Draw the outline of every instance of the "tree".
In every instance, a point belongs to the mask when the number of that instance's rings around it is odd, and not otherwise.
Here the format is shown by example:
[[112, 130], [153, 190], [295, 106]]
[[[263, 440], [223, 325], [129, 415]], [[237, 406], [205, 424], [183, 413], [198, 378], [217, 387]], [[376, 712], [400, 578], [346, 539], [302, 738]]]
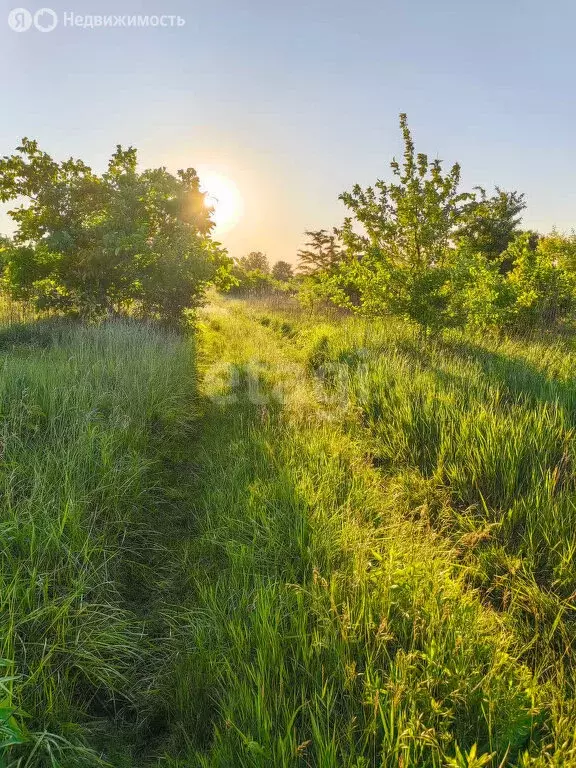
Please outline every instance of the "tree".
[[422, 153], [416, 154], [406, 115], [400, 114], [400, 125], [404, 141], [403, 164], [393, 159], [391, 166], [394, 179], [390, 184], [380, 179], [371, 187], [364, 189], [359, 185], [339, 196], [363, 230], [363, 234], [356, 234], [351, 217], [347, 218], [340, 233], [346, 246], [359, 256], [367, 252], [394, 265], [417, 269], [423, 269], [440, 264], [466, 209], [466, 204], [474, 197], [469, 193], [458, 192], [461, 172], [457, 163], [445, 174], [440, 160], [429, 161], [428, 156]]
[[40, 149], [35, 141], [24, 139], [15, 154], [0, 159], [0, 200], [4, 202], [22, 198], [26, 202], [9, 213], [17, 225], [12, 245], [5, 249], [5, 282], [13, 297], [32, 300], [40, 307], [50, 307], [74, 312], [84, 316], [95, 316], [132, 306], [147, 314], [174, 323], [181, 322], [185, 309], [198, 305], [206, 284], [229, 271], [230, 262], [225, 253], [209, 236], [213, 225], [194, 169], [181, 170], [174, 176], [164, 168], [138, 172], [136, 149], [118, 146], [102, 176], [97, 174], [82, 161], [71, 159], [58, 163]]
[[287, 282], [293, 278], [293, 269], [292, 265], [285, 261], [280, 260], [273, 265], [272, 272], [272, 277], [276, 280], [283, 282]]
[[338, 270], [346, 297], [354, 296], [354, 287], [358, 298], [356, 303], [360, 311], [379, 314], [386, 311], [405, 316], [430, 329], [436, 330], [450, 323], [449, 299], [445, 291], [449, 276], [445, 263], [447, 254], [453, 245], [454, 235], [473, 194], [459, 192], [460, 166], [455, 164], [445, 173], [440, 160], [430, 161], [427, 155], [416, 152], [405, 114], [400, 114], [400, 125], [404, 142], [403, 162], [391, 161], [392, 182], [379, 181], [364, 190], [358, 184], [349, 192], [343, 193], [340, 198], [353, 215], [345, 220], [344, 225], [338, 232], [347, 252], [342, 268]]
[[[328, 282], [336, 301], [370, 314], [388, 312], [406, 317], [433, 331], [457, 325], [487, 326], [506, 321], [513, 293], [511, 285], [502, 277], [513, 268], [514, 255], [508, 252], [519, 231], [520, 215], [525, 206], [524, 196], [516, 192], [506, 192], [498, 188], [491, 198], [480, 186], [471, 192], [460, 192], [460, 167], [457, 163], [445, 172], [441, 160], [430, 161], [427, 155], [416, 152], [405, 114], [400, 114], [400, 125], [404, 142], [403, 160], [391, 162], [392, 178], [390, 182], [379, 180], [371, 187], [363, 189], [358, 185], [339, 197], [352, 213], [338, 232], [346, 250], [346, 257]], [[355, 286], [359, 301], [351, 302], [351, 286]], [[537, 247], [533, 237], [527, 235], [526, 247]]]
[[254, 251], [241, 258], [236, 260], [232, 269], [232, 275], [234, 282], [230, 289], [230, 293], [238, 295], [261, 295], [274, 290], [275, 285], [270, 270], [268, 260], [265, 253]]
[[325, 229], [314, 231], [306, 231], [305, 234], [309, 239], [304, 249], [299, 250], [297, 254], [299, 259], [298, 272], [303, 275], [313, 275], [319, 273], [333, 270], [342, 260], [344, 253], [338, 241], [338, 236], [335, 231], [332, 235]]
[[[519, 233], [519, 227], [522, 212], [526, 207], [525, 196], [515, 191], [506, 192], [497, 187], [495, 193], [492, 197], [488, 197], [486, 191], [481, 187], [475, 187], [476, 195], [465, 207], [463, 213], [463, 222], [457, 231], [457, 238], [466, 238], [474, 252], [485, 255], [489, 260], [494, 261], [504, 252]], [[504, 260], [501, 267], [504, 272], [509, 271], [511, 264]]]
[[238, 260], [239, 265], [245, 272], [258, 271], [266, 274], [270, 274], [270, 268], [268, 260], [264, 253], [257, 251], [253, 251]]

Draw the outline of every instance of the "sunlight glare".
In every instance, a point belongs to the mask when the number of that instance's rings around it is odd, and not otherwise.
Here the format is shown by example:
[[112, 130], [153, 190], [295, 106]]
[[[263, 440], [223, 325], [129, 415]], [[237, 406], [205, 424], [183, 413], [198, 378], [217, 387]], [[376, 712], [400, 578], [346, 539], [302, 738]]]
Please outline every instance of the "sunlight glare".
[[234, 228], [240, 221], [243, 211], [243, 201], [236, 184], [230, 179], [218, 173], [209, 172], [201, 176], [201, 190], [207, 193], [205, 200], [207, 206], [213, 208], [212, 216], [215, 226], [214, 234], [223, 234]]

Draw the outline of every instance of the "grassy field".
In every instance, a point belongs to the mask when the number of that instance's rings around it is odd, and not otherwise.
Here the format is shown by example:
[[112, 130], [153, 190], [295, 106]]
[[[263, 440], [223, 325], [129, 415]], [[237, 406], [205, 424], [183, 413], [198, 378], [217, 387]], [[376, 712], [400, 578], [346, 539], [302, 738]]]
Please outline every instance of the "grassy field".
[[158, 629], [149, 618], [149, 607], [154, 604], [164, 573], [162, 546], [172, 509], [169, 491], [172, 483], [163, 445], [177, 438], [192, 415], [195, 371], [189, 343], [143, 326], [118, 323], [90, 329], [42, 320], [30, 325], [15, 324], [0, 332], [2, 374], [0, 378], [0, 489], [2, 554], [0, 564], [0, 656], [2, 660], [3, 688], [1, 741], [6, 766], [55, 766], [100, 765], [108, 754], [108, 747], [96, 747], [119, 722], [135, 731], [156, 716], [154, 689], [160, 651], [155, 639]]
[[403, 325], [311, 316], [292, 309], [219, 299], [201, 313], [193, 349], [190, 341], [130, 323], [83, 329], [55, 324], [17, 325], [0, 334], [4, 375], [0, 381], [2, 416], [2, 652], [5, 668], [4, 766], [114, 766], [121, 768], [261, 768], [309, 766], [316, 768], [536, 766], [576, 766], [576, 715], [572, 653], [576, 583], [573, 448], [576, 385], [572, 384], [573, 341], [500, 342], [456, 337], [425, 341]]

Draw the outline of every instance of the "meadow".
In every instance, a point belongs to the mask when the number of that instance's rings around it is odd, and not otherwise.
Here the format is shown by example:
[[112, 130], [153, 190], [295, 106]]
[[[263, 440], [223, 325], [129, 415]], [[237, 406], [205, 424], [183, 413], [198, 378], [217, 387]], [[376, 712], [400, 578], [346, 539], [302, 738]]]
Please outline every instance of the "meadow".
[[217, 296], [199, 313], [194, 334], [173, 334], [151, 324], [123, 321], [86, 325], [54, 319], [9, 323], [0, 332], [2, 588], [2, 758], [5, 768], [108, 766], [139, 768], [312, 766], [316, 768], [536, 766], [576, 766], [576, 713], [572, 657], [575, 579], [573, 416], [576, 390], [570, 375], [576, 351], [571, 336], [514, 340], [451, 331], [432, 339], [403, 321], [304, 311], [292, 301], [238, 301]]
[[[148, 612], [160, 589], [163, 573], [162, 528], [172, 509], [163, 442], [176, 439], [191, 417], [195, 372], [189, 343], [146, 326], [127, 322], [84, 327], [56, 319], [8, 325], [0, 331], [1, 489], [2, 525], [0, 655], [2, 659], [2, 766], [104, 765], [107, 748], [89, 746], [85, 735], [89, 732], [95, 744], [105, 738], [111, 724], [123, 720], [135, 727], [147, 719], [154, 671], [151, 667], [152, 637], [159, 629], [150, 626]], [[97, 725], [106, 722], [102, 734]]]

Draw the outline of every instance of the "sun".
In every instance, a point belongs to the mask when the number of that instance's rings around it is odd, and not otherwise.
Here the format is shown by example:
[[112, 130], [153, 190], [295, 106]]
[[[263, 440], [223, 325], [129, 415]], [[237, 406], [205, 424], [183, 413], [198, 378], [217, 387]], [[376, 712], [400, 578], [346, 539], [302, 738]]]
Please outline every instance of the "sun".
[[223, 234], [234, 228], [239, 222], [243, 213], [243, 200], [236, 184], [230, 179], [220, 174], [213, 172], [201, 174], [201, 188], [206, 194], [205, 202], [207, 206], [213, 209], [211, 217], [215, 224], [214, 234]]

